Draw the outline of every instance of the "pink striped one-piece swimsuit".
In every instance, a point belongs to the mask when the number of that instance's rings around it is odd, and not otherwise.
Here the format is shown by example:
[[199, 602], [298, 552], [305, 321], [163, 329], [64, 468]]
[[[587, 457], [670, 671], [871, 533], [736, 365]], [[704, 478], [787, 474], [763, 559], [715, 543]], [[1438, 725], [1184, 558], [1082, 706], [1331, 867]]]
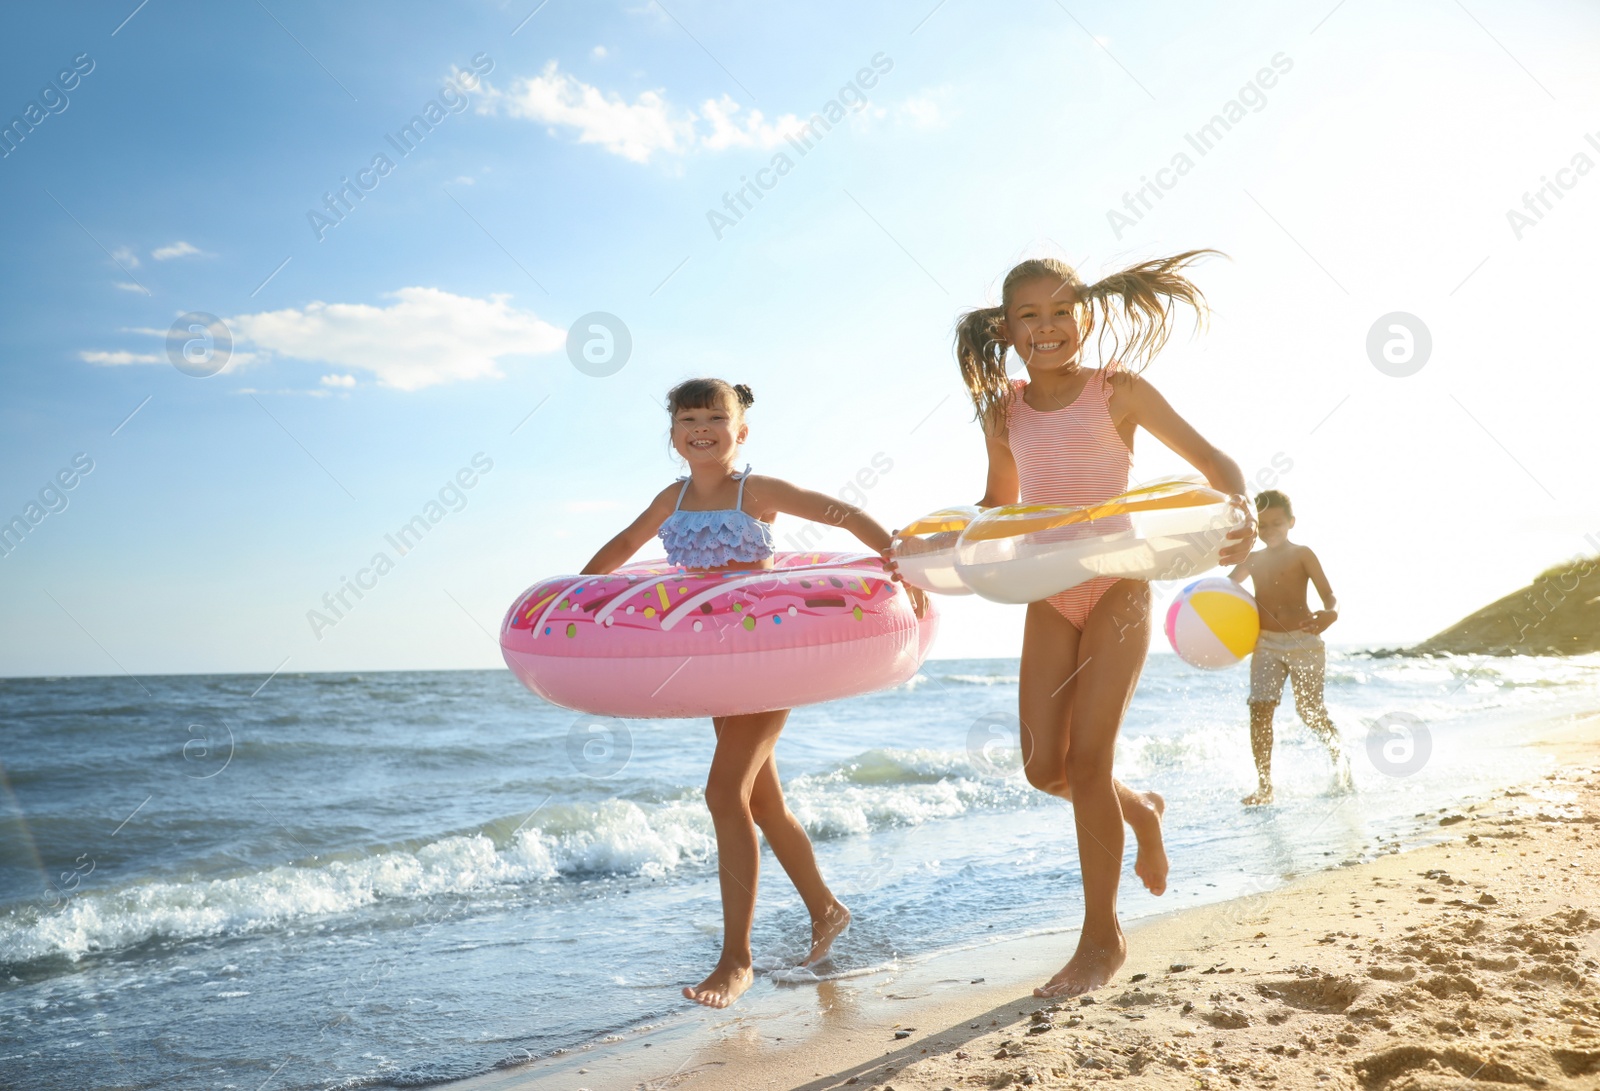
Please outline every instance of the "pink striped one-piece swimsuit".
[[[1009, 442], [1020, 476], [1020, 503], [1074, 506], [1099, 503], [1128, 490], [1132, 453], [1118, 432], [1109, 410], [1112, 387], [1109, 369], [1092, 370], [1076, 400], [1059, 410], [1039, 411], [1028, 405], [1023, 396], [1026, 380], [1013, 380], [1013, 396], [1006, 410]], [[1098, 577], [1049, 597], [1047, 601], [1081, 632], [1092, 608], [1118, 578]], [[1097, 522], [1096, 534], [1115, 524], [1131, 525], [1126, 515]]]

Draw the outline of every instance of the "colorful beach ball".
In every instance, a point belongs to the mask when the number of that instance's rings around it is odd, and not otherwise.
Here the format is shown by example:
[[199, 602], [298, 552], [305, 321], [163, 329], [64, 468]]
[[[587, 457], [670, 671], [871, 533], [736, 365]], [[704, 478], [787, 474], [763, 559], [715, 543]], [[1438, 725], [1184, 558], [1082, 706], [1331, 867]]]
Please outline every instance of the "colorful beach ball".
[[1253, 651], [1260, 631], [1259, 615], [1254, 599], [1241, 587], [1229, 578], [1213, 577], [1195, 581], [1182, 589], [1171, 604], [1166, 616], [1165, 631], [1173, 650], [1188, 664], [1205, 669], [1220, 669], [1234, 665]]

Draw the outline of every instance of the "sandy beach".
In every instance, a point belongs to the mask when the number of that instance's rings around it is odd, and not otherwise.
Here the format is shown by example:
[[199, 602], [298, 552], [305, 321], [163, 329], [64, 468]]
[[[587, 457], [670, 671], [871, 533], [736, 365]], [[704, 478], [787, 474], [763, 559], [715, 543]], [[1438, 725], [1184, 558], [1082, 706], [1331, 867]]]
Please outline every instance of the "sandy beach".
[[1158, 917], [1129, 930], [1129, 961], [1112, 985], [1086, 997], [1056, 1003], [1030, 994], [1071, 951], [1074, 932], [1044, 933], [947, 955], [888, 974], [782, 991], [789, 1011], [763, 1005], [691, 1016], [684, 1024], [620, 1036], [595, 1047], [454, 1085], [464, 1090], [664, 1088], [727, 1091], [761, 1088], [872, 1091], [1011, 1087], [1083, 1087], [1112, 1079], [1158, 1088], [1379, 1088], [1600, 1087], [1600, 829], [1600, 714], [1542, 728], [1538, 742], [1555, 754], [1557, 771], [1535, 782], [1427, 816], [1440, 840], [1410, 851], [1380, 849], [1375, 858], [1307, 875], [1273, 891]]

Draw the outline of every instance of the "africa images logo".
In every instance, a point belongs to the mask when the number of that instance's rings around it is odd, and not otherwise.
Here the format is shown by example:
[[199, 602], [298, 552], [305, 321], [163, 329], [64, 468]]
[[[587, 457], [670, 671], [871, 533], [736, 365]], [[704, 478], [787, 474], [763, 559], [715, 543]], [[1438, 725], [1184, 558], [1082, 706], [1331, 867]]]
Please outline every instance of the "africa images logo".
[[[485, 53], [480, 52], [472, 58], [468, 70], [457, 69], [440, 90], [436, 98], [427, 100], [418, 113], [392, 134], [386, 133], [383, 138], [394, 150], [399, 159], [407, 158], [450, 114], [460, 114], [471, 104], [468, 92], [477, 90], [483, 76], [493, 70], [495, 61]], [[333, 191], [324, 194], [323, 210], [311, 209], [306, 212], [307, 222], [319, 242], [323, 241], [330, 229], [340, 224], [359, 202], [396, 168], [397, 161], [381, 150], [373, 156], [369, 166], [357, 172], [354, 182], [347, 176], [341, 178], [341, 185]]]
[[12, 117], [9, 123], [0, 128], [0, 158], [8, 158], [26, 138], [50, 116], [64, 113], [70, 105], [69, 92], [77, 88], [82, 78], [95, 70], [96, 62], [85, 52], [74, 57], [70, 67], [65, 67], [40, 90], [37, 100], [28, 101], [17, 116]]
[[[869, 103], [867, 91], [876, 86], [879, 80], [893, 70], [894, 60], [881, 50], [870, 58], [870, 67], [862, 67], [835, 95], [804, 121], [794, 119], [794, 128], [783, 137], [801, 159], [809, 154], [834, 127], [842, 123], [848, 115], [864, 109]], [[797, 161], [784, 151], [778, 151], [772, 157], [768, 165], [757, 170], [753, 180], [741, 174], [741, 186], [723, 194], [722, 211], [713, 208], [706, 211], [706, 219], [716, 239], [720, 242], [728, 229], [742, 221], [754, 207], [753, 199], [759, 201], [796, 167]]]

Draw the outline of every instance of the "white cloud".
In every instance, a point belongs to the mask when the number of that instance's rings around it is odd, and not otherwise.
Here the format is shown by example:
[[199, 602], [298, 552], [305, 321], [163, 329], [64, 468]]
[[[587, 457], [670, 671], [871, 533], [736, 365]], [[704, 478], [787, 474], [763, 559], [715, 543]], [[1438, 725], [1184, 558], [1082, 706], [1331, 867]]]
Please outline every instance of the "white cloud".
[[456, 184], [471, 185], [475, 184], [475, 178], [470, 175], [460, 175], [453, 179], [447, 184]]
[[353, 388], [356, 384], [356, 380], [353, 375], [328, 374], [321, 376], [320, 382], [325, 386], [340, 388]]
[[122, 247], [112, 252], [112, 258], [123, 266], [131, 268], [138, 268], [140, 262], [135, 252], [130, 247]]
[[[164, 365], [170, 363], [166, 354], [137, 352], [123, 350], [109, 351], [87, 350], [77, 353], [81, 360], [99, 366], [148, 365]], [[229, 373], [249, 366], [262, 360], [261, 354], [240, 349], [226, 324], [219, 320], [211, 326], [212, 337], [219, 341], [233, 341], [234, 345], [220, 373]], [[170, 330], [144, 327], [123, 327], [117, 332], [137, 334], [165, 340], [169, 335]]]
[[648, 17], [662, 28], [669, 27], [673, 25], [666, 10], [652, 1], [637, 6], [624, 8], [625, 14]]
[[751, 110], [741, 125], [735, 116], [742, 108], [740, 104], [725, 94], [721, 99], [704, 101], [701, 114], [711, 124], [711, 132], [702, 137], [701, 143], [706, 149], [715, 150], [731, 147], [772, 148], [782, 143], [785, 136], [801, 127], [802, 121], [793, 114], [787, 114], [768, 124], [759, 110]]
[[936, 129], [945, 127], [947, 120], [943, 114], [936, 93], [925, 93], [905, 99], [895, 106], [896, 118], [918, 129]]
[[880, 104], [875, 103], [855, 113], [849, 122], [859, 133], [872, 133], [884, 126], [905, 130], [931, 131], [947, 129], [958, 112], [950, 106], [956, 95], [950, 87], [931, 87], [905, 98]]
[[736, 147], [772, 148], [782, 144], [785, 135], [803, 125], [802, 120], [789, 113], [769, 122], [759, 110], [744, 111], [740, 104], [729, 96], [703, 102], [699, 112], [672, 107], [660, 91], [643, 91], [630, 103], [617, 94], [609, 94], [559, 70], [552, 60], [538, 77], [516, 79], [505, 92], [485, 83], [478, 108], [481, 113], [496, 113], [503, 109], [509, 115], [549, 126], [552, 136], [562, 129], [575, 130], [580, 143], [597, 143], [610, 152], [643, 164], [657, 154], [683, 155], [697, 148], [713, 151]]
[[329, 364], [342, 369], [372, 373], [383, 386], [409, 391], [454, 381], [501, 377], [500, 358], [551, 352], [564, 344], [565, 332], [529, 313], [511, 307], [506, 296], [498, 295], [485, 299], [463, 296], [432, 288], [408, 287], [388, 295], [397, 302], [389, 306], [313, 302], [305, 307], [243, 315], [226, 319], [238, 342], [248, 342], [265, 354]]
[[141, 286], [135, 283], [127, 282], [116, 282], [115, 287], [121, 290], [138, 293], [145, 293], [146, 290]]
[[117, 366], [135, 364], [155, 364], [165, 362], [165, 358], [159, 355], [121, 351], [80, 351], [79, 356], [83, 361], [100, 366]]
[[240, 387], [231, 392], [238, 395], [250, 395], [255, 394], [286, 397], [300, 397], [323, 398], [331, 396], [332, 391], [319, 388], [281, 388], [271, 389], [248, 387]]
[[675, 117], [659, 91], [643, 91], [631, 104], [616, 94], [609, 95], [558, 70], [557, 61], [550, 61], [538, 77], [515, 79], [509, 91], [500, 91], [485, 83], [479, 111], [491, 113], [503, 107], [509, 115], [549, 125], [575, 129], [580, 143], [597, 143], [610, 152], [643, 164], [656, 152], [680, 153], [693, 143], [694, 136], [691, 117]]
[[158, 248], [152, 252], [152, 256], [155, 260], [162, 261], [180, 257], [195, 255], [201, 255], [205, 252], [185, 241], [180, 240], [166, 246]]
[[602, 45], [596, 45], [591, 52], [592, 56], [598, 60], [604, 60], [608, 55], [608, 50]]

